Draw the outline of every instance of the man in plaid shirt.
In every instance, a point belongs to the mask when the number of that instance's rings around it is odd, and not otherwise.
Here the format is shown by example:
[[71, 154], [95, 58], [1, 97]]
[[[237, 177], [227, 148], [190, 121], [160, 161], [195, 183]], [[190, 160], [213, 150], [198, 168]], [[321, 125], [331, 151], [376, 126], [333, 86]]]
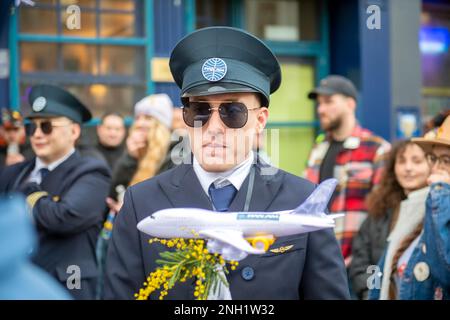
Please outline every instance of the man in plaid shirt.
[[319, 87], [310, 92], [308, 97], [317, 101], [317, 111], [321, 126], [325, 133], [316, 138], [316, 144], [311, 151], [304, 176], [314, 183], [318, 183], [329, 178], [338, 178], [338, 184], [329, 206], [330, 213], [345, 213], [344, 217], [336, 220], [335, 235], [340, 244], [347, 267], [351, 260], [351, 248], [353, 236], [358, 232], [360, 226], [366, 217], [365, 197], [379, 181], [383, 167], [383, 155], [390, 150], [390, 144], [382, 138], [363, 128], [357, 122], [355, 114], [357, 102], [357, 92], [351, 81], [343, 77], [331, 75], [321, 81]]

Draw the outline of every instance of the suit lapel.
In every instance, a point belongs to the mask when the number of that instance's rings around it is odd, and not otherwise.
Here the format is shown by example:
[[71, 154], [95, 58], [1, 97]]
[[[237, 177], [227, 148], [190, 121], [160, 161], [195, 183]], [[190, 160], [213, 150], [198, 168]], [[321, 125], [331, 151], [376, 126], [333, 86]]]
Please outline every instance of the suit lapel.
[[170, 180], [160, 180], [159, 184], [166, 196], [174, 207], [191, 207], [212, 210], [212, 206], [208, 196], [204, 192], [192, 166], [192, 165], [183, 164], [178, 166], [174, 169]]
[[[266, 211], [277, 194], [282, 182], [282, 176], [279, 172], [273, 175], [261, 175], [261, 163], [253, 164], [253, 169], [255, 170], [253, 191], [250, 202], [249, 211]], [[230, 212], [242, 211], [244, 207], [249, 187], [250, 174], [249, 174], [242, 185], [231, 204], [229, 210]]]
[[57, 193], [64, 189], [64, 186], [68, 183], [67, 178], [68, 174], [67, 173], [72, 167], [78, 163], [77, 159], [80, 155], [75, 151], [71, 156], [49, 173], [46, 177], [41, 183], [42, 188], [47, 191], [51, 193]]
[[16, 179], [12, 182], [11, 187], [9, 190], [15, 190], [13, 191], [20, 189], [21, 185], [26, 182], [26, 180], [35, 166], [35, 158], [32, 158], [34, 159], [28, 161], [21, 169]]

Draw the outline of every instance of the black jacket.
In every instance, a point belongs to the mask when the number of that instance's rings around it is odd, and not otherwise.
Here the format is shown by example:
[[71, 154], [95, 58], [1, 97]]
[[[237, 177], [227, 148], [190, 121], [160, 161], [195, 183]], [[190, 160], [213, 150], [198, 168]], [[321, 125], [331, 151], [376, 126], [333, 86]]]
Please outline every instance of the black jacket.
[[[124, 147], [125, 150], [120, 157], [116, 162], [114, 168], [113, 167], [112, 181], [110, 193], [110, 197], [117, 199], [117, 192], [116, 187], [120, 185], [124, 186], [126, 188], [128, 187], [132, 179], [138, 168], [138, 160], [132, 157]], [[178, 148], [180, 141], [172, 142], [166, 155], [157, 173], [159, 174], [170, 169], [174, 167], [179, 163], [181, 163], [183, 158], [187, 156], [187, 152], [191, 149], [186, 149]], [[184, 142], [184, 146], [188, 142]]]
[[[293, 245], [292, 249], [282, 253], [268, 252], [260, 256], [250, 255], [239, 263], [239, 267], [228, 275], [232, 299], [349, 299], [346, 271], [341, 253], [332, 228], [309, 233], [278, 238], [272, 246], [276, 248], [282, 246]], [[167, 249], [159, 244], [149, 244], [150, 237], [138, 231], [136, 227], [137, 223], [158, 210], [177, 207], [194, 207], [212, 210], [210, 200], [203, 190], [191, 164], [182, 164], [153, 178], [128, 188], [125, 197], [124, 204], [116, 219], [108, 250], [105, 285], [105, 299], [134, 299], [134, 293], [138, 292], [146, 278], [158, 266], [156, 262], [160, 252]], [[295, 208], [308, 197], [315, 187], [313, 183], [280, 170], [270, 175], [261, 174], [261, 167], [258, 163], [255, 173], [254, 188], [248, 211], [277, 211]], [[189, 283], [177, 284], [169, 293], [166, 299], [193, 299], [194, 286]], [[243, 211], [249, 178], [247, 177], [230, 206], [230, 211]], [[245, 267], [254, 269], [254, 277], [247, 281], [242, 272]], [[156, 299], [153, 294], [150, 299]]]
[[393, 212], [391, 209], [384, 216], [377, 218], [370, 216], [363, 222], [358, 233], [353, 239], [352, 254], [353, 258], [349, 270], [349, 277], [351, 282], [352, 290], [359, 299], [367, 299], [368, 290], [367, 281], [368, 277], [373, 274], [368, 271], [368, 267], [372, 265], [377, 265], [386, 248], [387, 244], [386, 240], [389, 235]]
[[[74, 289], [70, 292], [77, 298], [93, 298], [97, 273], [97, 268], [95, 254], [95, 246], [106, 208], [105, 199], [108, 193], [110, 181], [110, 172], [106, 165], [98, 160], [81, 156], [77, 151], [45, 177], [38, 188], [49, 193], [49, 195], [40, 199], [34, 206], [32, 213], [39, 237], [39, 247], [34, 256], [34, 262], [56, 278], [65, 286], [67, 280], [74, 272], [68, 272], [68, 267], [74, 265], [80, 267], [81, 290]], [[27, 178], [34, 167], [35, 159], [5, 168], [0, 177], [0, 193], [9, 193], [23, 190]]]

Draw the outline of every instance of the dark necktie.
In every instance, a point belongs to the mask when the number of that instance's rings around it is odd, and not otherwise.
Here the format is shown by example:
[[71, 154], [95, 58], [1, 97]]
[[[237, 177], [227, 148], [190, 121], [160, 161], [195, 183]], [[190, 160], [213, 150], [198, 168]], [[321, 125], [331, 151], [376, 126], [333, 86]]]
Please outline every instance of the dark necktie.
[[221, 188], [215, 188], [214, 183], [212, 183], [209, 188], [209, 194], [210, 196], [215, 209], [218, 211], [223, 212], [228, 211], [230, 205], [237, 191], [235, 187], [231, 184]]
[[49, 173], [50, 172], [49, 169], [45, 168], [41, 168], [39, 171], [41, 178], [41, 184], [42, 182]]

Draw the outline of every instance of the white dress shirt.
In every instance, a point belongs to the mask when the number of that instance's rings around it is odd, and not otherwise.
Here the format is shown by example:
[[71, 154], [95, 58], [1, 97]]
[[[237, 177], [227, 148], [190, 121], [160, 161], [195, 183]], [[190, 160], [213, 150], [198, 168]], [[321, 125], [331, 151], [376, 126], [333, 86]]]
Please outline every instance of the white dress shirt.
[[71, 151], [61, 158], [47, 165], [42, 162], [38, 157], [36, 157], [35, 164], [34, 168], [30, 174], [28, 180], [28, 182], [34, 182], [38, 184], [40, 184], [42, 180], [41, 174], [40, 171], [41, 169], [46, 168], [50, 171], [52, 171], [56, 168], [62, 163], [66, 160], [75, 152], [75, 148], [74, 147]]
[[224, 187], [231, 184], [238, 190], [239, 190], [250, 171], [251, 167], [253, 163], [254, 157], [253, 151], [250, 151], [249, 155], [246, 160], [241, 163], [235, 167], [231, 169], [224, 172], [208, 172], [202, 168], [197, 160], [194, 155], [193, 164], [193, 168], [196, 174], [205, 193], [209, 198], [209, 186], [213, 183], [216, 188]]

